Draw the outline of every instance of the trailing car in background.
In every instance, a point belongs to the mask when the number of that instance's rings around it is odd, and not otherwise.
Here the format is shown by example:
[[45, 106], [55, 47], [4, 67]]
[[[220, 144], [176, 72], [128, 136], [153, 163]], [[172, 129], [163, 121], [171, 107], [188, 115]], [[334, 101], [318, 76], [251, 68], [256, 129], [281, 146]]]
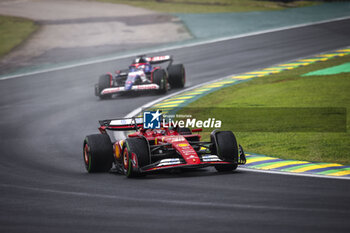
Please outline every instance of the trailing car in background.
[[[169, 88], [184, 88], [186, 80], [185, 69], [183, 64], [179, 64], [173, 65], [173, 59], [171, 55], [162, 56], [148, 57], [145, 55], [140, 55], [135, 58], [129, 68], [129, 69], [115, 71], [115, 74], [109, 73], [100, 76], [98, 82], [95, 86], [95, 95], [103, 99], [110, 98], [113, 94], [125, 92], [136, 91], [154, 90], [158, 93], [162, 94], [166, 93]], [[161, 63], [169, 63], [165, 69], [159, 66], [152, 66]]]
[[[194, 129], [166, 126], [162, 124], [160, 129], [145, 129], [143, 126], [143, 118], [129, 118], [125, 119], [116, 119], [99, 121], [100, 125], [99, 129], [100, 133], [86, 136], [83, 145], [83, 156], [85, 167], [89, 173], [100, 172], [108, 172], [112, 168], [128, 177], [132, 177], [160, 170], [171, 169], [188, 169], [201, 168], [209, 166], [214, 166], [218, 172], [227, 171], [232, 171], [236, 169], [238, 165], [245, 164], [246, 160], [242, 147], [238, 145], [234, 134], [230, 131], [222, 131], [214, 130], [211, 134], [211, 138], [210, 142], [203, 142], [200, 135], [196, 133], [202, 131], [202, 129]], [[119, 140], [117, 139], [112, 140], [115, 131], [129, 131], [134, 129], [136, 132], [129, 134], [126, 139]]]

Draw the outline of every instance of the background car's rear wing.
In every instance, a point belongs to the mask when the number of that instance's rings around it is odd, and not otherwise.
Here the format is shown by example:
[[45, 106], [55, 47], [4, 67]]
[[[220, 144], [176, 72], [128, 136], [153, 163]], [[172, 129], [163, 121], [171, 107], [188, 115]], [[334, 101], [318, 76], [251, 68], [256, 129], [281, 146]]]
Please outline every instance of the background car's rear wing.
[[169, 66], [170, 65], [171, 65], [173, 61], [173, 59], [171, 55], [166, 55], [164, 56], [160, 56], [148, 57], [147, 60], [148, 61], [152, 64], [159, 64], [165, 62], [170, 62]]
[[117, 118], [119, 119], [100, 120], [99, 123], [100, 125], [99, 129], [101, 132], [105, 132], [106, 129], [110, 130], [121, 131], [132, 130], [132, 129], [136, 130], [141, 127], [143, 126], [143, 118]]

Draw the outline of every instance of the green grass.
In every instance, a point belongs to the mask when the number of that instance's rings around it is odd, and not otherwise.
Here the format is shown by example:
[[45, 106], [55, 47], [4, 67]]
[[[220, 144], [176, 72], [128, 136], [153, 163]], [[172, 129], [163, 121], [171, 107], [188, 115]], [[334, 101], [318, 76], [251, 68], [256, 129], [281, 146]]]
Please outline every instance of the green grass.
[[300, 7], [309, 6], [317, 4], [321, 4], [319, 2], [307, 1], [298, 1], [290, 3], [274, 2], [265, 1], [247, 0], [142, 0], [97, 0], [104, 2], [116, 3], [125, 4], [133, 6], [140, 7], [156, 11], [171, 13], [207, 13], [230, 12], [242, 12], [255, 11], [276, 10], [280, 10], [292, 7]]
[[0, 16], [0, 57], [4, 56], [6, 54], [12, 50], [12, 49], [20, 44], [32, 34], [38, 27], [33, 21], [21, 18], [16, 17], [4, 16]]
[[[242, 107], [345, 107], [349, 113], [350, 107], [350, 73], [343, 73], [334, 75], [320, 76], [312, 76], [302, 77], [301, 75], [313, 71], [342, 64], [350, 61], [350, 54], [344, 57], [336, 58], [288, 71], [282, 71], [281, 73], [259, 78], [243, 83], [222, 89], [216, 92], [203, 97], [189, 105], [188, 108], [197, 108], [202, 106], [231, 108]], [[346, 125], [347, 132], [246, 132], [236, 132], [237, 139], [244, 147], [246, 151], [274, 156], [286, 159], [291, 159], [326, 162], [336, 162], [346, 164], [350, 164], [350, 141], [349, 124]], [[195, 113], [198, 118], [206, 119], [211, 116], [207, 109]], [[230, 116], [221, 115], [223, 122], [230, 122]], [[191, 114], [185, 108], [182, 113]], [[349, 122], [350, 118], [350, 114], [347, 115], [346, 121]], [[208, 132], [203, 134], [208, 140]], [[230, 130], [235, 131], [234, 126]]]

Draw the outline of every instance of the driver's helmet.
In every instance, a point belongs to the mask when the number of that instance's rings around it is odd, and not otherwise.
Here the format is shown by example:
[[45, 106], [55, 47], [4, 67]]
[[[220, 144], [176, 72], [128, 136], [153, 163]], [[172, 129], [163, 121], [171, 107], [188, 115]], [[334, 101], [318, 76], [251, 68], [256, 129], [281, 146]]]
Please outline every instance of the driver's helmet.
[[165, 135], [166, 131], [163, 129], [155, 129], [153, 130], [154, 134], [159, 135]]
[[141, 56], [137, 57], [134, 59], [132, 64], [144, 63], [148, 63], [145, 57], [144, 56]]
[[133, 61], [131, 66], [129, 66], [129, 70], [132, 72], [139, 70], [143, 70], [146, 73], [150, 73], [152, 71], [152, 67], [150, 63], [147, 61], [146, 57], [142, 56], [137, 56]]

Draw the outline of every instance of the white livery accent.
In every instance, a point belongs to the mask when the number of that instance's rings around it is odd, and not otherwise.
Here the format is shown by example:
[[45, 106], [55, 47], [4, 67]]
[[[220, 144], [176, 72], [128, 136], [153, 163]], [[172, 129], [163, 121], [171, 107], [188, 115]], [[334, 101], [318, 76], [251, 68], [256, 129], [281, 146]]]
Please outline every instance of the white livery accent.
[[[131, 90], [139, 91], [144, 90], [155, 90], [159, 89], [159, 86], [156, 84], [147, 84], [143, 85], [136, 85], [132, 86]], [[101, 91], [101, 95], [107, 94], [111, 94], [125, 91], [125, 87], [111, 87], [113, 88], [108, 88], [104, 89]]]
[[158, 167], [163, 166], [172, 165], [181, 164], [181, 162], [179, 158], [171, 158], [169, 159], [165, 159], [161, 160], [159, 164], [157, 165]]
[[165, 55], [167, 56], [158, 56], [152, 57], [149, 59], [147, 60], [155, 62], [170, 60], [171, 56], [169, 55]]
[[136, 124], [143, 124], [143, 118], [135, 118], [134, 117], [135, 121], [132, 119], [121, 119], [113, 120], [108, 124], [111, 126], [117, 126], [130, 125], [135, 124], [136, 121]]
[[[134, 78], [135, 77], [139, 76], [141, 78], [142, 82], [145, 82], [147, 80], [146, 75], [143, 70], [138, 70], [136, 71], [130, 72], [128, 73], [128, 77]], [[139, 66], [139, 69], [144, 68], [144, 66]]]
[[223, 161], [216, 155], [203, 155], [202, 158], [203, 162], [214, 162]]

